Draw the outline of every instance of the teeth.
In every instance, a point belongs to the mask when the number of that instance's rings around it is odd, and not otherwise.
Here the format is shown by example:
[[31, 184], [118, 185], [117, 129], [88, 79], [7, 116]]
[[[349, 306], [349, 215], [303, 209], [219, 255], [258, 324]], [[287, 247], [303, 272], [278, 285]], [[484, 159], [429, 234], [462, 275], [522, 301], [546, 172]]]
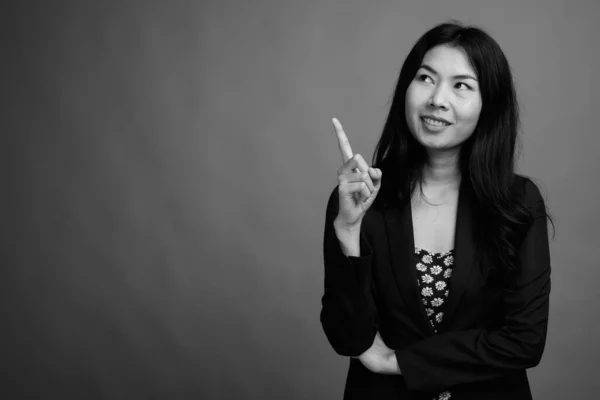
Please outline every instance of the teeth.
[[427, 123], [431, 125], [438, 126], [445, 126], [449, 125], [448, 123], [440, 121], [435, 120], [430, 118], [424, 117], [423, 120]]

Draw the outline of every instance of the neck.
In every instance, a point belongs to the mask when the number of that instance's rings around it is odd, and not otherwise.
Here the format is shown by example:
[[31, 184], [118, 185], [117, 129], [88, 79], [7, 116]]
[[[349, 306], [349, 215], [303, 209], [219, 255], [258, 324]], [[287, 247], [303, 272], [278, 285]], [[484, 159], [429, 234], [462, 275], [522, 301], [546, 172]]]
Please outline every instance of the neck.
[[423, 183], [427, 186], [450, 186], [459, 185], [461, 178], [460, 169], [458, 163], [458, 156], [459, 154], [458, 149], [455, 151], [442, 151], [428, 150], [428, 159], [423, 168]]

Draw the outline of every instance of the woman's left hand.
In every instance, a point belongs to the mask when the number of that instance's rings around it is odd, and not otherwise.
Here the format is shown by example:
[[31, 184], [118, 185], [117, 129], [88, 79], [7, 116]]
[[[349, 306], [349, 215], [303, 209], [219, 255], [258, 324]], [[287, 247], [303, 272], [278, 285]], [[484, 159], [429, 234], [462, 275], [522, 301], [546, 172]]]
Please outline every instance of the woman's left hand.
[[357, 357], [363, 364], [367, 368], [373, 372], [384, 374], [401, 374], [400, 370], [396, 360], [395, 351], [387, 347], [380, 336], [379, 332], [377, 332], [372, 345], [369, 349], [359, 356]]

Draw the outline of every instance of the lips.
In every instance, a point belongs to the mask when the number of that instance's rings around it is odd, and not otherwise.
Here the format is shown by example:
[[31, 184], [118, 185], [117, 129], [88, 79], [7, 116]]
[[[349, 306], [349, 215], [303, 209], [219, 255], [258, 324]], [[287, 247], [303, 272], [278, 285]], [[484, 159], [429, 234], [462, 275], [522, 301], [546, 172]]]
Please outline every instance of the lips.
[[430, 125], [437, 126], [447, 126], [451, 125], [451, 123], [443, 118], [437, 117], [430, 115], [422, 115], [421, 118], [424, 122]]

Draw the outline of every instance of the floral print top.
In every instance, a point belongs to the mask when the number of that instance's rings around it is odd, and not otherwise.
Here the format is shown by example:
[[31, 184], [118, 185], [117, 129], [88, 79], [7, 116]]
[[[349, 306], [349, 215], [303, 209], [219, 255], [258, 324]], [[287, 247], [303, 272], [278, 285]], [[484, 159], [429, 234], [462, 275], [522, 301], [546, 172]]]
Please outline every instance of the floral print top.
[[[454, 263], [454, 249], [443, 253], [435, 253], [415, 247], [415, 258], [417, 274], [417, 282], [419, 287], [423, 304], [429, 321], [436, 334], [444, 317], [444, 305], [450, 293], [450, 281], [452, 274], [452, 270]], [[436, 396], [431, 400], [449, 400], [452, 394], [448, 391], [444, 391]]]

